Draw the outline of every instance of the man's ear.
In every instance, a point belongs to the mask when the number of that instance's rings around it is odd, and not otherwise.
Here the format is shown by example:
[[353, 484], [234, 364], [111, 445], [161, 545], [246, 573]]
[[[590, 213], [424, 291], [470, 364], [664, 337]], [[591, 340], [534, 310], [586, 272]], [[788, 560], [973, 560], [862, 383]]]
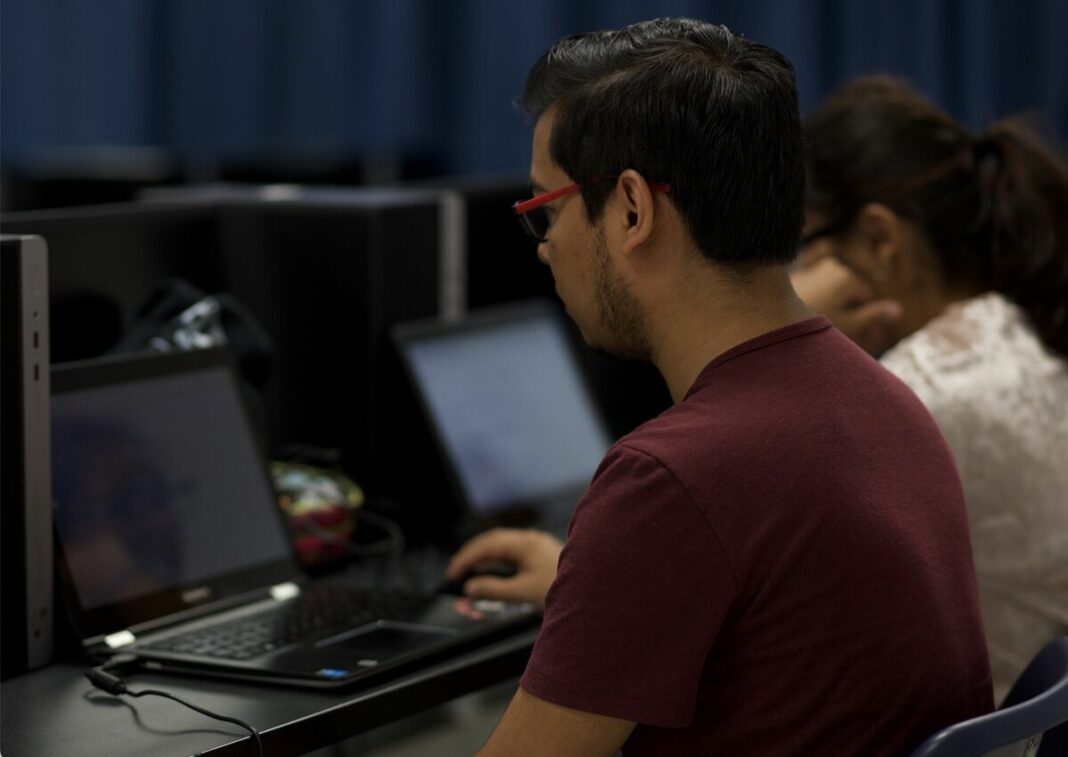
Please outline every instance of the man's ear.
[[854, 228], [854, 240], [857, 244], [850, 262], [857, 268], [861, 270], [874, 282], [882, 284], [895, 276], [902, 262], [904, 247], [906, 243], [904, 221], [898, 214], [888, 207], [879, 203], [869, 203], [860, 208]]
[[621, 173], [617, 181], [615, 196], [616, 202], [613, 212], [624, 252], [629, 252], [642, 246], [652, 235], [656, 210], [654, 194], [648, 183], [643, 176], [633, 169], [627, 169]]

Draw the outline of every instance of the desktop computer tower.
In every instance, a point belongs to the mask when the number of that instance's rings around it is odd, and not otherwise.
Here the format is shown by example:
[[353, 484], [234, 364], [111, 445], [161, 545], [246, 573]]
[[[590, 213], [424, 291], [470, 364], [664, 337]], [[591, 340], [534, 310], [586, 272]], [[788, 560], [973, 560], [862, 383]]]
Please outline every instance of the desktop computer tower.
[[0, 235], [0, 380], [2, 403], [0, 453], [0, 504], [3, 510], [0, 522], [2, 577], [0, 628], [0, 677], [6, 679], [48, 663], [52, 657], [53, 631], [53, 558], [52, 541], [48, 295], [48, 263], [46, 243], [39, 236]]

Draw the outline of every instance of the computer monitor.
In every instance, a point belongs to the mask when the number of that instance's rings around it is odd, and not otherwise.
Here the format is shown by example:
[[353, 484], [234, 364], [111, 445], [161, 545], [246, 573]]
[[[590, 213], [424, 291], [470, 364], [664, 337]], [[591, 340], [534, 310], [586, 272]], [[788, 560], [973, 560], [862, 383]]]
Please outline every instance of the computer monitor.
[[8, 678], [50, 662], [53, 642], [51, 469], [49, 396], [48, 261], [46, 244], [40, 237], [4, 235], [0, 237], [0, 383], [2, 387], [2, 470], [0, 474], [0, 506], [2, 510], [2, 592], [0, 677]]
[[393, 336], [446, 467], [467, 521], [476, 526], [505, 522], [564, 527], [612, 440], [589, 393], [557, 308], [547, 301], [536, 300], [470, 311], [463, 320], [414, 322], [394, 327]]

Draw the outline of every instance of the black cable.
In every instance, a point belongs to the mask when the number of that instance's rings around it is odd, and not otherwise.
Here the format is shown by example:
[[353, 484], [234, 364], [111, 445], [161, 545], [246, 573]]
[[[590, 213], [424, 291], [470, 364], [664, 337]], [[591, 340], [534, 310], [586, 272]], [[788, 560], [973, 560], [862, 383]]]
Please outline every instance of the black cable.
[[138, 691], [127, 690], [126, 695], [133, 697], [139, 697], [149, 695], [158, 696], [172, 700], [208, 717], [218, 720], [235, 724], [249, 731], [256, 743], [258, 754], [262, 757], [263, 753], [263, 748], [260, 735], [254, 727], [239, 719], [214, 713], [161, 690], [145, 689]]
[[375, 526], [385, 533], [385, 537], [369, 544], [353, 544], [350, 538], [332, 532], [316, 523], [310, 518], [301, 522], [299, 527], [322, 541], [345, 549], [348, 554], [355, 557], [396, 556], [403, 552], [405, 544], [403, 532], [398, 525], [388, 518], [361, 509], [357, 516], [357, 523], [366, 522]]
[[249, 731], [257, 745], [258, 754], [262, 757], [264, 753], [260, 734], [254, 727], [239, 719], [214, 713], [166, 692], [152, 689], [145, 689], [138, 691], [129, 690], [125, 682], [120, 678], [106, 671], [101, 667], [86, 671], [85, 675], [93, 686], [115, 696], [126, 695], [132, 697], [140, 697], [150, 695], [158, 696], [172, 700], [208, 717], [221, 721], [235, 724]]

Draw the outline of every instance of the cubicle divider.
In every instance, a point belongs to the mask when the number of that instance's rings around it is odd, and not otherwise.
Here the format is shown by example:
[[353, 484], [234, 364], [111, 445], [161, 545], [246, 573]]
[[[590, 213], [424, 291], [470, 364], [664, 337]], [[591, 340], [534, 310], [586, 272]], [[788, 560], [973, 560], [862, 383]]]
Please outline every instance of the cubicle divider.
[[49, 249], [49, 280], [53, 363], [99, 356], [113, 346], [131, 326], [140, 307], [157, 284], [168, 277], [182, 277], [211, 292], [224, 286], [220, 260], [218, 213], [209, 207], [149, 207], [135, 202], [6, 214], [0, 217], [0, 227], [5, 233], [38, 234], [45, 238]]
[[439, 247], [440, 193], [423, 190], [277, 190], [250, 187], [227, 192], [189, 190], [140, 202], [4, 215], [0, 225], [5, 233], [38, 233], [49, 242], [54, 363], [102, 355], [131, 330], [139, 308], [160, 283], [177, 276], [209, 294], [226, 292], [243, 304], [269, 335], [275, 359], [263, 395], [270, 446], [276, 454], [292, 443], [339, 450], [344, 468], [370, 492], [389, 492], [393, 455], [407, 433], [390, 418], [398, 376], [391, 373], [386, 329], [397, 321], [434, 316], [439, 312]]

